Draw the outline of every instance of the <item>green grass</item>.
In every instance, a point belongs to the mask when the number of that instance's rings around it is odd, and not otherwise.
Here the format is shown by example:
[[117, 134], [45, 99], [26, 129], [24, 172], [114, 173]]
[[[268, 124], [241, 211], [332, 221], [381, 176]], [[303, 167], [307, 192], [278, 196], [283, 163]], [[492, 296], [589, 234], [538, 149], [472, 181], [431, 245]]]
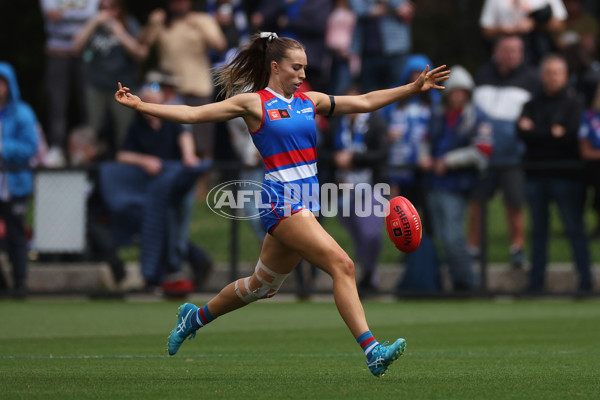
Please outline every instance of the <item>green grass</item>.
[[254, 304], [241, 311], [222, 317], [199, 332], [196, 339], [185, 344], [174, 358], [166, 356], [166, 336], [174, 323], [177, 304], [169, 302], [80, 302], [0, 301], [0, 399], [236, 399], [251, 398], [298, 399], [596, 399], [600, 391], [600, 350], [598, 346], [600, 327], [600, 304], [596, 301], [535, 301], [501, 302], [472, 301], [364, 303], [365, 309], [373, 332], [379, 340], [394, 340], [399, 334], [408, 340], [407, 351], [380, 380], [369, 374], [360, 349], [343, 324], [332, 303], [287, 303], [270, 300]]

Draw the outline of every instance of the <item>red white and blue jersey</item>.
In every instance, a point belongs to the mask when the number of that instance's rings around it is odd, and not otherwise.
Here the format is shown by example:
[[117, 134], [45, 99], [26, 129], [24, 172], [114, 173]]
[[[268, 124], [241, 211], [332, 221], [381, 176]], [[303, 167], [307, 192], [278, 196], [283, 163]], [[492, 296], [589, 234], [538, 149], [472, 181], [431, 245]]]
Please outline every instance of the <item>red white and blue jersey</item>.
[[[291, 99], [287, 99], [268, 88], [257, 92], [261, 98], [263, 106], [263, 120], [259, 129], [251, 132], [253, 141], [264, 160], [265, 170], [264, 185], [274, 191], [280, 197], [279, 206], [283, 198], [288, 206], [304, 202], [303, 207], [315, 211], [320, 209], [318, 198], [317, 155], [316, 147], [317, 135], [315, 120], [315, 106], [311, 99], [303, 93], [295, 93]], [[288, 198], [290, 194], [289, 187], [300, 188], [304, 193], [298, 193], [294, 188], [293, 199]], [[308, 197], [312, 201], [305, 201]]]

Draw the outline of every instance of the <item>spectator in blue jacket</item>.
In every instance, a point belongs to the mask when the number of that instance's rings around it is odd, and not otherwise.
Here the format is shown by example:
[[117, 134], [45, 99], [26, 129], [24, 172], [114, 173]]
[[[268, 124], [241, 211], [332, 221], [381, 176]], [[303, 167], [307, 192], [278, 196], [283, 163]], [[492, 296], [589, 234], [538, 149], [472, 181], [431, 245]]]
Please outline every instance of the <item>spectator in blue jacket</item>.
[[12, 267], [14, 291], [16, 296], [24, 296], [26, 292], [27, 258], [27, 239], [25, 231], [25, 220], [27, 209], [27, 199], [33, 189], [33, 182], [32, 173], [28, 168], [30, 158], [34, 156], [37, 149], [38, 139], [37, 130], [38, 126], [37, 119], [31, 107], [20, 99], [20, 93], [15, 73], [11, 65], [0, 61], [0, 219], [3, 219], [6, 226], [6, 244], [9, 260]]
[[[412, 165], [416, 170], [404, 169], [391, 169], [388, 175], [388, 180], [391, 187], [391, 197], [401, 195], [410, 199], [413, 204], [422, 214], [424, 210], [424, 193], [422, 185], [422, 171], [415, 168], [420, 166], [422, 161], [428, 156], [424, 151], [428, 137], [432, 108], [440, 102], [440, 92], [428, 92], [393, 104], [382, 109], [382, 114], [386, 120], [388, 127], [387, 131], [388, 155], [388, 163], [390, 167]], [[426, 55], [416, 54], [409, 57], [402, 71], [402, 85], [413, 81], [427, 65], [433, 65]], [[426, 225], [429, 218], [423, 218]], [[427, 226], [426, 231], [431, 231]]]
[[472, 267], [472, 259], [467, 251], [465, 235], [463, 230], [465, 213], [471, 191], [479, 179], [477, 170], [487, 167], [489, 157], [492, 151], [492, 127], [486, 115], [472, 103], [471, 96], [475, 84], [468, 71], [463, 66], [454, 66], [450, 77], [446, 82], [441, 105], [434, 108], [430, 128], [430, 162], [422, 164], [431, 171], [428, 177], [427, 203], [432, 220], [434, 234], [442, 245], [455, 291], [466, 291], [476, 289], [479, 284], [479, 280]]

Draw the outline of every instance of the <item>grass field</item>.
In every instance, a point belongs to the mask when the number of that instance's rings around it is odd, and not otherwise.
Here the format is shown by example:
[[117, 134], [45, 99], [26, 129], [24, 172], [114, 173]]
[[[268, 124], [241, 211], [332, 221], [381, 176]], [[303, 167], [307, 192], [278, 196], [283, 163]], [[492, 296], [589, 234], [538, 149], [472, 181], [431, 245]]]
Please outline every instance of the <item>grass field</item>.
[[243, 311], [224, 316], [201, 330], [195, 340], [186, 342], [175, 357], [166, 356], [166, 336], [173, 325], [178, 302], [108, 301], [0, 301], [0, 398], [5, 399], [423, 399], [596, 399], [600, 397], [600, 303], [596, 301], [468, 301], [368, 302], [364, 304], [372, 330], [379, 340], [394, 340], [398, 335], [407, 338], [407, 351], [382, 378], [374, 378], [367, 370], [361, 350], [346, 329], [331, 302], [278, 302], [273, 299], [251, 305]]

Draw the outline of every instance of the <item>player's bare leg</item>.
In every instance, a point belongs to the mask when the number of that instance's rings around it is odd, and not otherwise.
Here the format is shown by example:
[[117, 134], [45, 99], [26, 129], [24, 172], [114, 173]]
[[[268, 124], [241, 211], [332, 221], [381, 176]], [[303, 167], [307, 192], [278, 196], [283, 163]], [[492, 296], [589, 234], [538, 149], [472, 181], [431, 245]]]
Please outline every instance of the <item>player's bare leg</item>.
[[300, 259], [297, 254], [272, 236], [267, 235], [263, 243], [262, 250], [256, 268], [251, 276], [239, 279], [225, 286], [217, 295], [201, 308], [190, 303], [186, 303], [180, 306], [176, 325], [168, 338], [168, 350], [170, 355], [174, 355], [185, 340], [194, 338], [197, 330], [220, 316], [245, 306], [257, 300], [274, 296], [285, 279], [298, 263]]
[[[271, 270], [278, 274], [289, 274], [302, 258], [324, 270], [333, 278], [334, 298], [340, 314], [355, 337], [368, 329], [364, 311], [357, 292], [354, 271], [354, 263], [347, 254], [323, 228], [309, 211], [302, 211], [283, 220], [276, 228], [273, 235], [267, 235], [263, 244], [260, 256], [260, 261]], [[242, 300], [235, 290], [236, 282], [239, 290], [243, 283], [238, 281], [231, 283], [222, 289], [220, 293], [208, 302], [208, 306], [212, 315], [216, 317], [245, 306], [248, 302]], [[255, 290], [261, 285], [256, 272], [249, 279], [249, 290]]]
[[317, 266], [329, 274], [333, 280], [333, 289], [335, 302], [341, 316], [366, 355], [368, 368], [372, 374], [378, 377], [384, 375], [390, 364], [400, 356], [405, 351], [406, 341], [401, 338], [388, 346], [387, 342], [380, 344], [375, 339], [368, 326], [363, 308], [357, 292], [353, 262], [347, 254], [317, 221], [313, 214], [305, 210], [282, 221], [274, 232], [274, 237], [312, 264]]
[[283, 220], [275, 230], [273, 236], [284, 245], [304, 259], [328, 273], [333, 278], [333, 290], [335, 303], [341, 316], [352, 333], [356, 337], [369, 329], [366, 320], [364, 311], [357, 292], [353, 261], [339, 245], [322, 227], [311, 212], [306, 209]]
[[[290, 274], [300, 260], [300, 256], [293, 250], [282, 244], [279, 240], [268, 234], [265, 238], [259, 258], [261, 263], [277, 274], [284, 275]], [[237, 282], [239, 292], [240, 286], [244, 284], [243, 279], [231, 283], [221, 290], [220, 293], [208, 302], [208, 306], [212, 314], [216, 317], [235, 310], [249, 304], [236, 293], [235, 287]], [[249, 289], [254, 292], [261, 284], [256, 270], [249, 279]], [[281, 227], [277, 227], [277, 230]]]
[[[219, 316], [242, 307], [256, 300], [274, 295], [287, 275], [291, 272], [301, 258], [319, 267], [332, 277], [335, 303], [342, 318], [367, 355], [367, 364], [371, 372], [376, 376], [383, 376], [389, 365], [403, 353], [406, 341], [401, 338], [389, 346], [379, 344], [369, 330], [364, 311], [357, 292], [353, 262], [347, 254], [322, 227], [310, 211], [303, 210], [281, 221], [272, 235], [267, 235], [263, 244], [258, 264], [252, 276], [238, 280], [228, 285], [201, 309], [188, 303], [181, 306], [178, 316], [178, 323], [169, 338], [169, 354], [175, 354], [184, 340], [188, 337], [192, 338], [208, 314], [210, 321]], [[194, 324], [194, 314], [198, 323]]]

